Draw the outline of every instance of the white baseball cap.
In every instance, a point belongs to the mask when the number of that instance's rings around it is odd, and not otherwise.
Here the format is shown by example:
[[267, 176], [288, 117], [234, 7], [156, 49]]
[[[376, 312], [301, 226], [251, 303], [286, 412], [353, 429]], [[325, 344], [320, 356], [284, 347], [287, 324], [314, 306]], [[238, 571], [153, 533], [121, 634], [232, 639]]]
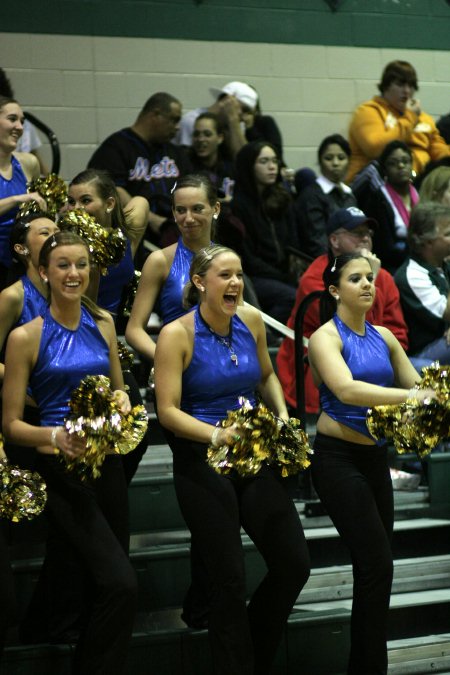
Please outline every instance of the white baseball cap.
[[211, 94], [216, 98], [223, 94], [233, 96], [244, 105], [252, 109], [256, 107], [258, 100], [258, 96], [255, 90], [245, 83], [238, 81], [234, 81], [226, 84], [221, 89], [215, 88], [210, 88]]

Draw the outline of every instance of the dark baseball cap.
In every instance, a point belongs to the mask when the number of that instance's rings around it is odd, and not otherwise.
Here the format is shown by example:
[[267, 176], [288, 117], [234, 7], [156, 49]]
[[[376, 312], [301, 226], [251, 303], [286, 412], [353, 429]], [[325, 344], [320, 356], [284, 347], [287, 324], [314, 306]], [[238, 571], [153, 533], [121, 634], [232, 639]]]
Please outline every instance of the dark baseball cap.
[[327, 235], [331, 234], [337, 230], [342, 228], [351, 231], [363, 224], [365, 224], [372, 229], [377, 228], [378, 224], [377, 221], [372, 218], [366, 216], [363, 211], [356, 207], [351, 207], [340, 209], [333, 213], [328, 222], [326, 228]]

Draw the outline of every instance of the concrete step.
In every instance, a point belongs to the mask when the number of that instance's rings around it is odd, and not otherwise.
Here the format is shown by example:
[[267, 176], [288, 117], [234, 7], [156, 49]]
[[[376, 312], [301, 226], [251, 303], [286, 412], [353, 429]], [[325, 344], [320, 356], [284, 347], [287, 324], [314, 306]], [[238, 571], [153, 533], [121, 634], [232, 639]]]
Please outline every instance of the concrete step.
[[[141, 612], [137, 617], [128, 659], [126, 675], [148, 675], [151, 663], [151, 672], [160, 675], [210, 675], [212, 668], [207, 632], [187, 629], [180, 617], [180, 608], [173, 608], [149, 613]], [[271, 675], [297, 675], [301, 672], [310, 675], [344, 675], [349, 645], [349, 630], [350, 614], [348, 610], [337, 609], [329, 612], [317, 612], [312, 615], [307, 612], [295, 609], [289, 619]], [[388, 641], [389, 675], [423, 675], [427, 673], [449, 673], [450, 636], [446, 633]], [[69, 675], [73, 645], [46, 645], [16, 646], [6, 648], [0, 671], [0, 675]]]
[[[419, 589], [426, 590], [450, 588], [450, 554], [440, 556], [428, 556], [420, 558], [412, 558], [395, 561], [394, 568], [393, 593], [405, 593]], [[301, 594], [301, 603], [312, 603], [330, 600], [338, 600], [352, 597], [353, 583], [351, 565], [337, 566], [313, 569], [306, 585]]]
[[450, 673], [450, 634], [429, 635], [417, 638], [392, 641], [388, 644], [389, 650], [389, 675], [423, 675], [427, 673]]

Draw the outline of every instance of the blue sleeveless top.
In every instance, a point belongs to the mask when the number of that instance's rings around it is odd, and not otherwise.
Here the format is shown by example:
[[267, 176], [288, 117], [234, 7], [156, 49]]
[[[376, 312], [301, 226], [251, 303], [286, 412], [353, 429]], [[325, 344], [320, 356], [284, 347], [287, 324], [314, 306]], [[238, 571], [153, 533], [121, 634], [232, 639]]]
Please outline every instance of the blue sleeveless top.
[[[181, 410], [200, 420], [213, 424], [227, 417], [227, 411], [240, 408], [239, 397], [244, 396], [253, 406], [256, 402], [256, 388], [261, 378], [261, 370], [258, 358], [255, 339], [247, 327], [237, 315], [232, 316], [230, 334], [232, 351], [227, 345], [220, 341], [220, 337], [208, 327], [197, 310], [194, 316], [194, 326], [195, 330], [192, 360], [183, 374], [182, 385]], [[238, 365], [231, 358], [233, 353], [237, 356]]]
[[38, 290], [28, 277], [25, 274], [20, 280], [23, 285], [24, 294], [22, 311], [18, 320], [15, 326], [20, 326], [32, 320], [38, 316], [44, 316], [45, 313], [48, 307], [48, 301]]
[[[353, 331], [335, 314], [333, 319], [343, 344], [342, 356], [350, 370], [354, 379], [381, 386], [389, 387], [394, 385], [394, 372], [390, 360], [390, 354], [388, 346], [378, 331], [369, 323], [365, 321], [365, 334], [361, 336]], [[374, 440], [366, 427], [366, 419], [367, 407], [345, 404], [340, 401], [323, 382], [319, 388], [321, 408], [334, 420]]]
[[122, 259], [117, 265], [109, 266], [106, 275], [101, 275], [99, 285], [97, 304], [112, 314], [116, 316], [120, 303], [124, 287], [133, 280], [134, 270], [135, 270], [132, 256], [131, 243], [127, 241], [126, 251]]
[[94, 320], [86, 308], [82, 307], [80, 322], [76, 330], [69, 330], [54, 320], [48, 307], [45, 313], [37, 362], [31, 374], [30, 384], [33, 397], [39, 408], [42, 426], [62, 425], [69, 411], [68, 404], [73, 391], [87, 375], [95, 375], [102, 374], [108, 376], [110, 372], [109, 349]]
[[[10, 180], [6, 179], [0, 174], [0, 199], [2, 199], [27, 192], [27, 179], [18, 160], [13, 155], [11, 159], [12, 167], [12, 176]], [[12, 259], [9, 246], [10, 233], [14, 219], [18, 210], [18, 205], [6, 212], [0, 215], [0, 262], [8, 268], [10, 268], [12, 263]]]
[[159, 297], [159, 309], [162, 322], [166, 324], [178, 318], [186, 313], [186, 309], [182, 306], [182, 299], [184, 286], [189, 280], [189, 272], [194, 253], [187, 248], [180, 237], [177, 246], [171, 268], [168, 276], [161, 290]]

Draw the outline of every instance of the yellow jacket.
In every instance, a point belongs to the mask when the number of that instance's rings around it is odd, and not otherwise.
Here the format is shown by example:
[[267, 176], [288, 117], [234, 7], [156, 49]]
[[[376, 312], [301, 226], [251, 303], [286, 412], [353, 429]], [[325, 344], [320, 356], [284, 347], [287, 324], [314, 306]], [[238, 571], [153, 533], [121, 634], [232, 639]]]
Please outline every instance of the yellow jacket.
[[349, 140], [352, 154], [350, 160], [346, 182], [351, 181], [358, 172], [372, 160], [378, 158], [386, 145], [393, 140], [401, 140], [409, 146], [413, 154], [413, 170], [418, 174], [423, 170], [428, 161], [440, 159], [450, 155], [450, 149], [445, 140], [441, 137], [431, 116], [423, 112], [419, 116], [413, 112], [408, 110], [402, 114], [390, 107], [385, 99], [380, 96], [376, 96], [371, 100], [361, 104], [354, 113], [349, 128]]

